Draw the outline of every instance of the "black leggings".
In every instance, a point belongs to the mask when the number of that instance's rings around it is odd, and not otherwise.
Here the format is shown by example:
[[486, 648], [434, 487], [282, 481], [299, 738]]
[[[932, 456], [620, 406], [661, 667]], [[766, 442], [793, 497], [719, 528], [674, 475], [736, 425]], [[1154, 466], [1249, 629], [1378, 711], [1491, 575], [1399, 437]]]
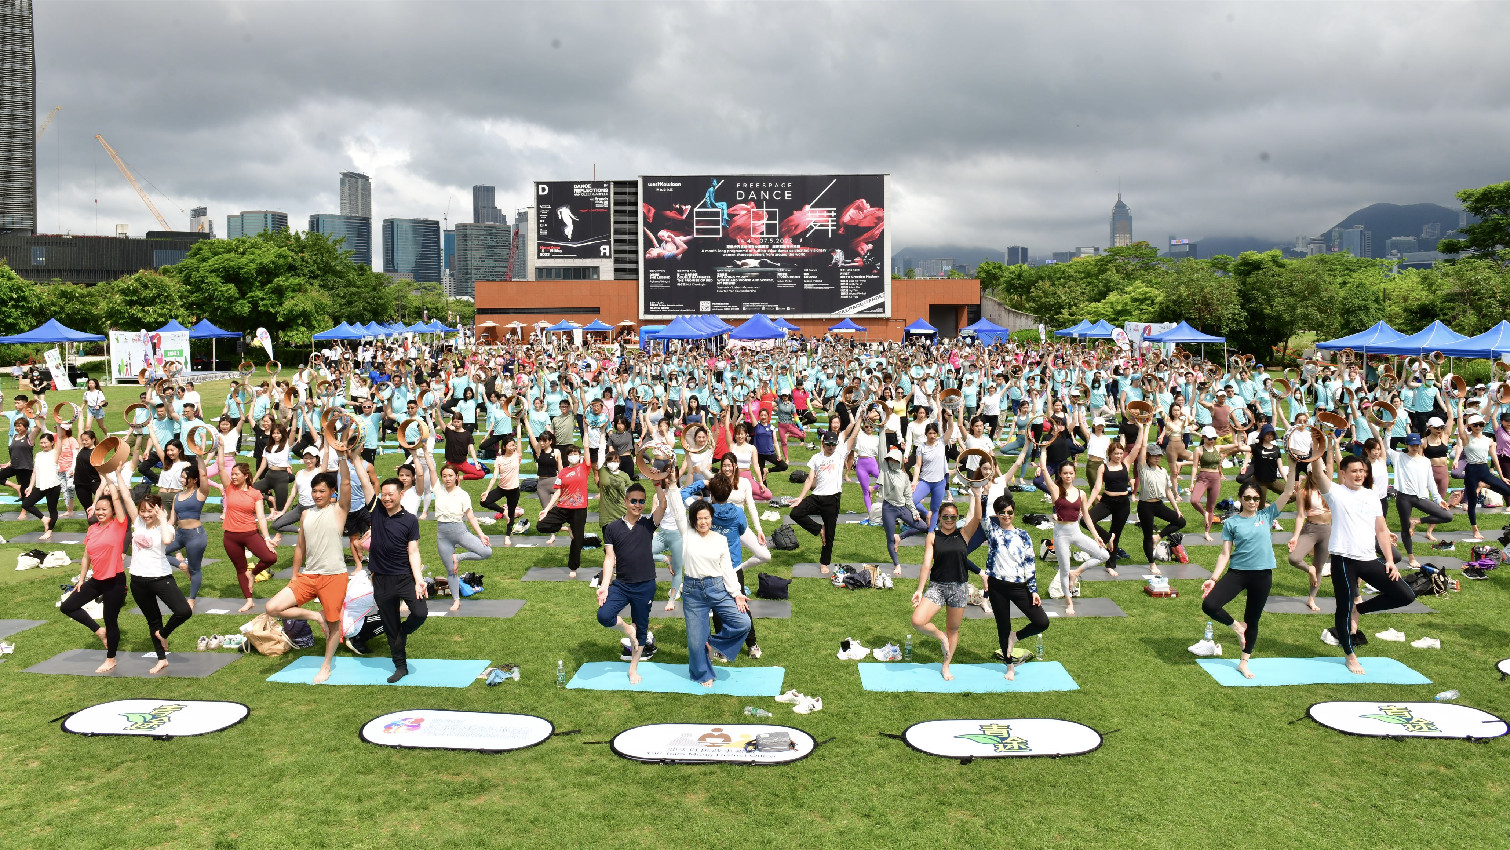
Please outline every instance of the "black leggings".
[[251, 486], [266, 496], [271, 489], [275, 498], [274, 507], [280, 507], [286, 503], [289, 488], [292, 477], [289, 470], [269, 467], [265, 472], [261, 479]]
[[1116, 549], [1120, 547], [1125, 526], [1130, 513], [1130, 495], [1117, 496], [1103, 495], [1096, 505], [1091, 508], [1092, 521], [1098, 523], [1105, 518], [1111, 516], [1110, 534], [1115, 540], [1102, 536], [1108, 543], [1109, 558], [1104, 566], [1110, 570], [1115, 570], [1117, 566], [1117, 558]]
[[[504, 515], [504, 521], [511, 526], [514, 521], [515, 513], [520, 497], [520, 489], [516, 487], [511, 489], [504, 489], [493, 486], [479, 503], [482, 507]], [[501, 496], [505, 499], [506, 507], [498, 505], [498, 500]]]
[[57, 508], [61, 486], [55, 486], [47, 489], [34, 488], [22, 500], [22, 511], [33, 515], [40, 519], [44, 517], [36, 508], [37, 503], [45, 498], [48, 509], [48, 520], [47, 527], [50, 529], [57, 525], [58, 517]]
[[545, 518], [538, 523], [538, 531], [547, 534], [556, 534], [564, 526], [569, 525], [571, 537], [568, 559], [568, 570], [575, 571], [580, 568], [587, 511], [586, 508], [567, 509], [558, 506], [551, 508]]
[[[154, 633], [160, 634], [164, 643], [174, 630], [192, 617], [192, 610], [173, 576], [150, 578], [134, 576], [130, 577], [130, 588], [132, 597], [146, 619], [150, 636]], [[159, 599], [168, 606], [171, 616], [165, 626], [158, 603]], [[163, 659], [167, 655], [161, 643], [154, 638], [152, 643], [158, 658]]]
[[1247, 591], [1244, 618], [1246, 628], [1242, 653], [1251, 654], [1256, 643], [1258, 624], [1271, 591], [1273, 573], [1272, 569], [1238, 570], [1229, 568], [1202, 602], [1202, 611], [1213, 620], [1228, 626], [1233, 624], [1234, 618], [1225, 611], [1225, 606], [1233, 600], [1240, 591]]
[[815, 536], [823, 532], [820, 560], [821, 565], [829, 565], [832, 561], [832, 551], [835, 540], [838, 516], [840, 511], [840, 494], [824, 495], [810, 494], [789, 512], [791, 521]]
[[103, 602], [105, 624], [107, 657], [114, 658], [120, 643], [119, 614], [126, 598], [127, 575], [123, 572], [108, 579], [99, 580], [89, 577], [61, 604], [60, 611], [86, 627], [92, 632], [97, 632], [101, 625], [81, 609], [84, 605], [97, 599]]
[[1163, 501], [1139, 501], [1137, 508], [1140, 527], [1142, 531], [1144, 556], [1149, 563], [1153, 563], [1153, 553], [1155, 526], [1155, 519], [1163, 519], [1167, 524], [1159, 534], [1164, 537], [1185, 527], [1186, 521], [1183, 515]]
[[1487, 463], [1472, 463], [1465, 466], [1464, 483], [1464, 502], [1467, 508], [1470, 524], [1477, 526], [1478, 489], [1480, 484], [1485, 485], [1505, 498], [1510, 505], [1510, 487], [1492, 471]]
[[1406, 553], [1413, 556], [1413, 543], [1410, 523], [1412, 510], [1419, 510], [1426, 515], [1425, 520], [1430, 524], [1445, 524], [1451, 522], [1450, 513], [1428, 499], [1415, 496], [1401, 492], [1396, 493], [1396, 507], [1400, 526], [1402, 543]]
[[1011, 604], [1015, 603], [1028, 619], [1028, 624], [1016, 632], [1017, 641], [1045, 632], [1050, 624], [1048, 615], [1041, 605], [1034, 605], [1032, 600], [1033, 592], [1026, 582], [1012, 582], [1000, 580], [986, 576], [986, 595], [992, 606], [1001, 652], [1010, 659], [1008, 643], [1012, 632], [1010, 618]]
[[1353, 600], [1357, 594], [1359, 580], [1364, 581], [1377, 590], [1378, 594], [1356, 606], [1359, 615], [1402, 607], [1414, 601], [1416, 597], [1412, 588], [1402, 579], [1391, 579], [1387, 576], [1383, 562], [1379, 560], [1361, 561], [1333, 553], [1331, 557], [1332, 570], [1331, 577], [1336, 605], [1334, 624], [1335, 634], [1345, 654], [1353, 654], [1351, 618]]

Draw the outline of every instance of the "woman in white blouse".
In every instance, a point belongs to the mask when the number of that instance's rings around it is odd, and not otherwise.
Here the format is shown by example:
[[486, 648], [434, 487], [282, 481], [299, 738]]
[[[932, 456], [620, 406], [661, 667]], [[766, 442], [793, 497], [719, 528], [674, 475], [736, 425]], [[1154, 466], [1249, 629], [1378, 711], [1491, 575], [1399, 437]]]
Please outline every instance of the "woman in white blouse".
[[[461, 561], [487, 559], [493, 554], [489, 538], [482, 530], [474, 514], [470, 494], [460, 486], [460, 473], [448, 465], [437, 477], [442, 484], [435, 495], [435, 505], [437, 525], [437, 548], [440, 559], [447, 570], [450, 590], [453, 597], [452, 612], [459, 610], [461, 597], [459, 567]], [[433, 473], [434, 465], [433, 454], [429, 460]], [[470, 525], [475, 535], [467, 531], [466, 525]]]
[[[173, 576], [165, 548], [175, 539], [175, 529], [165, 516], [161, 497], [156, 494], [147, 494], [137, 503], [128, 498], [122, 500], [126, 512], [132, 521], [131, 536], [133, 547], [130, 565], [130, 589], [133, 598], [146, 619], [158, 661], [148, 672], [158, 674], [168, 667], [168, 636], [192, 616], [192, 609]], [[159, 600], [170, 609], [171, 616], [167, 623], [163, 623]]]
[[[710, 650], [715, 650], [730, 660], [736, 657], [751, 625], [747, 599], [739, 583], [731, 560], [728, 542], [722, 535], [712, 530], [712, 506], [700, 499], [684, 512], [678, 504], [668, 503], [667, 512], [674, 516], [681, 537], [683, 569], [682, 600], [689, 654], [689, 678], [705, 687], [712, 687], [716, 676], [709, 657]], [[717, 611], [722, 625], [718, 633], [710, 634], [710, 613]], [[663, 499], [667, 497], [665, 479], [656, 483]]]

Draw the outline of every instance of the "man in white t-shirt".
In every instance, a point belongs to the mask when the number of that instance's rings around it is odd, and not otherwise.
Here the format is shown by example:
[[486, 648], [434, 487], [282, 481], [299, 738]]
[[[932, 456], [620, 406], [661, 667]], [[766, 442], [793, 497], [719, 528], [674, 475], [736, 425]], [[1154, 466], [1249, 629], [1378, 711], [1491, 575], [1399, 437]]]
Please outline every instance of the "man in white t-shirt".
[[[1355, 455], [1346, 456], [1340, 464], [1339, 485], [1332, 484], [1319, 455], [1312, 462], [1312, 479], [1333, 513], [1329, 546], [1336, 611], [1333, 627], [1323, 631], [1322, 641], [1343, 648], [1348, 669], [1360, 675], [1365, 672], [1356, 656], [1355, 646], [1367, 642], [1357, 625], [1362, 614], [1402, 607], [1415, 601], [1415, 593], [1403, 579], [1394, 562], [1393, 540], [1385, 521], [1379, 498], [1372, 487], [1370, 463]], [[1359, 581], [1365, 581], [1378, 591], [1377, 595], [1355, 606], [1350, 603], [1357, 598]]]
[[843, 437], [842, 447], [839, 433], [828, 429], [821, 435], [822, 450], [808, 461], [809, 474], [798, 497], [798, 503], [790, 513], [791, 521], [810, 533], [819, 536], [821, 545], [820, 572], [828, 575], [839, 512], [847, 456], [853, 447], [861, 418], [855, 417]]

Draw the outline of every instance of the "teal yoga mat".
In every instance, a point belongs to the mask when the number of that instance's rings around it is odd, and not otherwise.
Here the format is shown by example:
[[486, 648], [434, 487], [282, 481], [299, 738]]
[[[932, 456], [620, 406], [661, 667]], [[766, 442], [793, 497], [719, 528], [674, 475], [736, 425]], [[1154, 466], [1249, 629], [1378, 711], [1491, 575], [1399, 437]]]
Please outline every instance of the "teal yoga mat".
[[1016, 665], [1015, 680], [1005, 680], [1006, 665], [1001, 664], [951, 664], [952, 682], [942, 679], [940, 664], [930, 664], [883, 662], [867, 662], [858, 664], [862, 685], [866, 691], [946, 693], [1036, 692], [1078, 690], [1078, 685], [1059, 662], [1034, 662]]
[[589, 662], [578, 668], [566, 687], [577, 689], [747, 696], [773, 697], [781, 694], [785, 670], [781, 667], [714, 667], [716, 681], [710, 689], [691, 680], [686, 666], [648, 662], [640, 662], [638, 670], [643, 680], [636, 686], [628, 682], [628, 662]]
[[1413, 685], [1430, 684], [1431, 680], [1397, 660], [1386, 657], [1367, 657], [1358, 659], [1366, 671], [1362, 676], [1348, 671], [1342, 657], [1315, 657], [1311, 658], [1254, 658], [1249, 660], [1249, 670], [1255, 674], [1253, 679], [1244, 678], [1237, 670], [1238, 659], [1200, 659], [1197, 663], [1221, 685], [1227, 687], [1251, 687], [1320, 684], [1345, 684], [1372, 683]]
[[[402, 686], [418, 686], [464, 688], [473, 683], [490, 662], [486, 660], [474, 660], [424, 659], [409, 659], [409, 675], [395, 684]], [[333, 659], [332, 676], [323, 684], [336, 685], [387, 685], [387, 679], [394, 670], [392, 659], [384, 657], [364, 658], [337, 657]], [[303, 656], [266, 679], [270, 682], [300, 684], [311, 684], [324, 659], [319, 656]]]

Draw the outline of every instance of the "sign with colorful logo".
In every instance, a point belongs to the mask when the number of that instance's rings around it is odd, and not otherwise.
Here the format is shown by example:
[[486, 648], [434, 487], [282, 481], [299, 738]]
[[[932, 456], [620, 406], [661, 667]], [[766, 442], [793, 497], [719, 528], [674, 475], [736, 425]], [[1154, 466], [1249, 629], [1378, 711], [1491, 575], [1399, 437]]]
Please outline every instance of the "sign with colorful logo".
[[553, 723], [541, 717], [508, 713], [413, 709], [384, 714], [369, 721], [361, 728], [361, 739], [375, 745], [403, 748], [461, 750], [496, 753], [522, 749], [538, 744], [550, 738], [554, 731]]
[[107, 735], [144, 736], [156, 738], [188, 737], [216, 732], [237, 724], [248, 716], [250, 708], [240, 703], [217, 701], [132, 699], [114, 701], [96, 705], [70, 715], [61, 723], [64, 731], [88, 736]]
[[1505, 736], [1510, 729], [1503, 719], [1476, 708], [1447, 702], [1332, 701], [1313, 704], [1307, 714], [1318, 723], [1348, 734], [1373, 737], [1391, 737], [1458, 738], [1480, 740]]
[[926, 754], [957, 759], [1043, 756], [1059, 757], [1084, 754], [1096, 749], [1102, 744], [1102, 736], [1095, 730], [1077, 722], [1044, 718], [1019, 718], [1014, 719], [964, 720], [938, 720], [921, 722], [910, 727], [903, 733], [903, 740], [911, 747]]
[[726, 763], [755, 765], [792, 763], [808, 756], [816, 746], [814, 739], [803, 731], [785, 726], [757, 724], [704, 724], [671, 723], [640, 726], [619, 733], [610, 744], [618, 756], [637, 761], [692, 764], [705, 763]]

